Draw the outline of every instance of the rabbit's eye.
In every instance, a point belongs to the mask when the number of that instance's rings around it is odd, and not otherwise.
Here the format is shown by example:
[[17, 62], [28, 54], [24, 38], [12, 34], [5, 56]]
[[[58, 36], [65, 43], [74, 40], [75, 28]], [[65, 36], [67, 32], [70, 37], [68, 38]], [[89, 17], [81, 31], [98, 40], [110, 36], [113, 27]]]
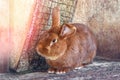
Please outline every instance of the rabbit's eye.
[[52, 42], [55, 43], [57, 42], [57, 39], [53, 39]]
[[58, 41], [56, 40], [58, 39], [53, 39], [50, 44], [50, 46], [51, 46]]

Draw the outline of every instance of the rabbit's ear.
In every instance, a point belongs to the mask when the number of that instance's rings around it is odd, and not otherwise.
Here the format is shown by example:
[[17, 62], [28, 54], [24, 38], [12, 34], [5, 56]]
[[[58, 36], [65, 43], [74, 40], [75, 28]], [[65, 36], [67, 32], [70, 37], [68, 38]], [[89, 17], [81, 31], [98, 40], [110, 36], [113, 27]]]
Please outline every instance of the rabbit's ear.
[[60, 33], [60, 37], [65, 38], [66, 40], [66, 38], [71, 36], [75, 34], [76, 32], [76, 27], [70, 24], [64, 24], [61, 29]]
[[57, 27], [61, 26], [60, 25], [60, 10], [58, 6], [54, 8], [53, 7], [52, 16], [52, 28]]

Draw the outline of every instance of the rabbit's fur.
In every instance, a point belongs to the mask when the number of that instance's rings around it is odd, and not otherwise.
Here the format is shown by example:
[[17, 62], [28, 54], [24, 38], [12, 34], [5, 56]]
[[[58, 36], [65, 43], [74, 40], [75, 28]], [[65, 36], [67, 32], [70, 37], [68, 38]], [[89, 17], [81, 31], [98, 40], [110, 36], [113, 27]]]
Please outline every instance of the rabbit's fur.
[[53, 21], [52, 20], [52, 25], [51, 29], [45, 32], [41, 37], [36, 47], [36, 49], [39, 55], [44, 56], [46, 60], [49, 65], [50, 65], [49, 72], [52, 73], [64, 73], [69, 71], [77, 67], [81, 67], [86, 64], [88, 64], [92, 62], [96, 54], [97, 47], [96, 40], [94, 35], [87, 26], [86, 26], [82, 24], [76, 23], [66, 23], [60, 26], [60, 15], [58, 6], [53, 9], [52, 17]]

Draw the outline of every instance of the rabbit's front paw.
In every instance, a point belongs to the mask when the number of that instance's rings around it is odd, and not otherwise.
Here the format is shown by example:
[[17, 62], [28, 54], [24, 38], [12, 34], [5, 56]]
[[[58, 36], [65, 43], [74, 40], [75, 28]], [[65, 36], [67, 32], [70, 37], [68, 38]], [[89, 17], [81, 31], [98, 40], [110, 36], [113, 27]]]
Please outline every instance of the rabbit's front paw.
[[80, 69], [84, 67], [76, 67], [75, 69], [79, 70]]
[[65, 74], [65, 73], [70, 71], [70, 68], [60, 68], [62, 69], [57, 69], [56, 72], [56, 74]]
[[48, 73], [52, 73], [52, 74], [56, 72], [57, 71], [53, 68], [49, 68], [48, 71]]

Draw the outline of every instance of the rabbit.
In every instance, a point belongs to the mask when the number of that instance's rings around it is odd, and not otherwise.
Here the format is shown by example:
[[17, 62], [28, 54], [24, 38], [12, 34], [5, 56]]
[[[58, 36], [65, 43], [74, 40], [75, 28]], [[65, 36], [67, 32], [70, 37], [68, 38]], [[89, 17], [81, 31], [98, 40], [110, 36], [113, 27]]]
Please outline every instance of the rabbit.
[[84, 66], [93, 62], [93, 60], [96, 55], [97, 46], [96, 39], [93, 33], [86, 25], [78, 23], [65, 23], [62, 25], [60, 25], [60, 11], [59, 7], [54, 7], [52, 13], [52, 26], [49, 30], [45, 31], [38, 42], [36, 46], [36, 50], [38, 54], [45, 58], [47, 63], [51, 66], [50, 67], [48, 70], [48, 73], [62, 74], [70, 71], [74, 69], [79, 69]]

